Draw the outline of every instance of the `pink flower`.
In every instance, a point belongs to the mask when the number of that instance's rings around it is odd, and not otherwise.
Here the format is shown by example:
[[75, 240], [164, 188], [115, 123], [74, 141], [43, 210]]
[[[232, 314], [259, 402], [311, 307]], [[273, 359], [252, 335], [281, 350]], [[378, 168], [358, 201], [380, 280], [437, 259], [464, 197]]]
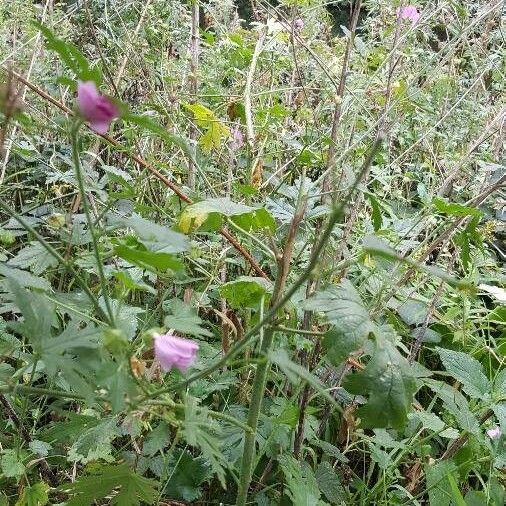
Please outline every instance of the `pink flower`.
[[419, 19], [421, 15], [418, 11], [415, 5], [408, 5], [408, 6], [400, 7], [397, 10], [397, 16], [404, 20], [409, 19], [412, 23], [413, 26]]
[[491, 439], [496, 439], [500, 437], [501, 435], [501, 430], [498, 426], [494, 426], [486, 431], [488, 435]]
[[304, 28], [304, 21], [300, 18], [299, 18], [295, 20], [293, 25], [296, 32], [301, 32]]
[[195, 360], [199, 347], [194, 341], [182, 338], [169, 334], [160, 335], [156, 334], [154, 338], [154, 344], [155, 356], [160, 363], [163, 370], [167, 371], [174, 367], [184, 372], [187, 368], [191, 366]]
[[236, 151], [244, 145], [244, 139], [243, 135], [238, 126], [235, 126], [232, 130], [232, 139], [230, 143], [230, 149], [235, 152]]
[[83, 82], [78, 81], [77, 101], [80, 113], [84, 120], [88, 122], [91, 129], [99, 134], [105, 134], [107, 131], [112, 120], [119, 116], [119, 110], [112, 100], [108, 97], [100, 94], [94, 82], [90, 81]]

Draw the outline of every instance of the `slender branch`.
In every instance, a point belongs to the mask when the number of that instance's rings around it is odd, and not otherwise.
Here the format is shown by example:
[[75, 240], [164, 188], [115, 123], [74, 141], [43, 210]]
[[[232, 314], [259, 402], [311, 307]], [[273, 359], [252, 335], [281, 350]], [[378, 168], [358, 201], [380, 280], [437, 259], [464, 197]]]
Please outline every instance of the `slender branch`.
[[110, 324], [114, 325], [114, 315], [109, 298], [108, 290], [97, 238], [93, 221], [91, 215], [88, 201], [84, 185], [84, 181], [79, 153], [78, 140], [78, 131], [81, 125], [81, 121], [76, 121], [72, 128], [71, 134], [72, 146], [72, 158], [80, 194], [89, 232], [91, 236], [94, 254], [97, 266], [101, 289], [108, 315], [108, 319]]

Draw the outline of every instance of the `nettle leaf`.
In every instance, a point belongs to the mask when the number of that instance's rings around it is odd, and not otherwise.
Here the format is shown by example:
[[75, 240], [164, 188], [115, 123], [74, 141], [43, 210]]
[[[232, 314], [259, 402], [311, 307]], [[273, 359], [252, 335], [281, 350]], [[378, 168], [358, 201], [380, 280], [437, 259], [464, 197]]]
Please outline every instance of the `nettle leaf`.
[[230, 217], [237, 225], [246, 230], [261, 230], [267, 228], [274, 232], [275, 228], [275, 221], [267, 210], [262, 207], [253, 207], [242, 204], [235, 203], [226, 198], [212, 198], [187, 206], [180, 215], [178, 226], [181, 231], [188, 234], [197, 230], [206, 231], [215, 231], [222, 227], [223, 221], [223, 217]]
[[33, 288], [47, 292], [51, 291], [51, 285], [46, 279], [36, 276], [24, 270], [8, 266], [4, 263], [0, 262], [0, 275], [8, 279], [17, 282], [21, 286], [28, 288]]
[[43, 273], [49, 268], [57, 266], [58, 262], [38, 241], [33, 241], [27, 246], [26, 246], [17, 252], [16, 256], [10, 259], [6, 264], [23, 269], [29, 269], [37, 276]]
[[443, 401], [443, 405], [446, 410], [454, 416], [460, 427], [462, 429], [473, 434], [477, 434], [480, 432], [479, 423], [475, 415], [470, 411], [466, 398], [456, 389], [446, 383], [424, 378], [424, 383]]
[[209, 463], [213, 472], [218, 478], [223, 488], [226, 488], [225, 471], [228, 464], [221, 450], [221, 445], [220, 441], [217, 437], [218, 433], [218, 429], [216, 425], [207, 415], [205, 408], [200, 408], [197, 404], [197, 399], [188, 395], [186, 398], [185, 411], [185, 418], [183, 424], [183, 437], [189, 445], [199, 448], [205, 461]]
[[261, 277], [243, 276], [239, 276], [238, 278], [222, 285], [219, 290], [222, 297], [226, 299], [232, 307], [237, 308], [245, 307], [256, 308], [265, 295], [272, 292], [272, 284], [267, 280]]
[[345, 490], [336, 471], [328, 461], [323, 461], [318, 466], [316, 470], [315, 475], [319, 490], [323, 493], [327, 500], [332, 504], [349, 504], [348, 498]]
[[363, 371], [349, 375], [345, 382], [344, 388], [353, 394], [368, 395], [368, 403], [358, 409], [358, 414], [362, 420], [361, 424], [365, 427], [372, 428], [392, 427], [398, 429], [403, 428], [407, 420], [407, 416], [416, 388], [416, 383], [413, 369], [393, 344], [388, 339], [377, 336], [375, 342], [371, 359]]
[[287, 493], [294, 505], [315, 506], [323, 504], [320, 500], [320, 492], [316, 478], [310, 466], [307, 462], [298, 460], [286, 454], [278, 457], [278, 461], [285, 476], [286, 484], [288, 488]]
[[189, 452], [176, 450], [171, 457], [168, 465], [170, 478], [166, 485], [166, 496], [174, 499], [178, 499], [190, 502], [199, 499], [202, 494], [201, 485], [210, 478], [210, 469], [205, 460], [201, 457], [194, 458]]
[[88, 506], [98, 499], [106, 498], [118, 488], [120, 489], [112, 498], [109, 504], [120, 506], [140, 506], [142, 501], [148, 504], [153, 504], [157, 497], [157, 493], [158, 483], [153, 480], [142, 477], [137, 474], [130, 469], [127, 464], [121, 464], [119, 465], [103, 466], [94, 474], [83, 477], [79, 477], [75, 482], [62, 485], [57, 489], [73, 496], [66, 504], [68, 506]]
[[362, 301], [358, 292], [349, 280], [345, 279], [338, 285], [330, 286], [318, 292], [307, 300], [302, 303], [302, 309], [312, 311], [323, 312], [329, 322], [335, 325], [339, 329], [330, 335], [328, 344], [341, 334], [347, 334], [348, 348], [355, 345], [360, 346], [374, 329], [374, 325], [370, 318], [369, 314]]
[[450, 460], [443, 460], [435, 464], [427, 465], [426, 470], [427, 487], [429, 498], [429, 502], [430, 506], [452, 506], [457, 505], [461, 506], [466, 504], [460, 495], [460, 501], [454, 502], [454, 496], [456, 492], [459, 495], [457, 483], [457, 468], [454, 462]]
[[436, 349], [447, 371], [456, 379], [462, 383], [464, 391], [473, 398], [481, 398], [490, 393], [491, 389], [490, 383], [483, 371], [483, 366], [473, 357], [466, 353], [440, 348]]
[[164, 309], [169, 310], [172, 314], [167, 315], [164, 320], [164, 323], [167, 328], [174, 329], [179, 332], [195, 336], [205, 336], [210, 337], [214, 335], [211, 332], [201, 326], [202, 321], [193, 307], [177, 299], [173, 299], [164, 303]]

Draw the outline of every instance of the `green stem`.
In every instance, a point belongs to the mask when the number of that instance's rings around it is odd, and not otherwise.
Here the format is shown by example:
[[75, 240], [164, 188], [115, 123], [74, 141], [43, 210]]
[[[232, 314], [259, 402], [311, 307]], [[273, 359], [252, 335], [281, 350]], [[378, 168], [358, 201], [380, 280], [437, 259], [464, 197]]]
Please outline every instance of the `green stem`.
[[[331, 211], [327, 224], [322, 233], [312, 252], [309, 264], [304, 271], [283, 297], [280, 296], [284, 285], [283, 281], [278, 277], [273, 294], [274, 305], [264, 318], [252, 329], [255, 333], [272, 320], [279, 310], [286, 304], [301, 285], [309, 279], [320, 258], [320, 256], [330, 237], [335, 225], [341, 217], [346, 206], [362, 179], [369, 169], [382, 141], [382, 136], [379, 134], [361, 169], [345, 198]], [[236, 506], [246, 506], [248, 492], [254, 470], [253, 465], [255, 453], [256, 432], [264, 394], [267, 377], [271, 365], [268, 360], [258, 366], [253, 385], [253, 391], [248, 418], [248, 424], [254, 433], [246, 433], [245, 438], [240, 480], [236, 502]], [[265, 333], [261, 347], [261, 353], [266, 357], [271, 349], [275, 330], [270, 326]], [[241, 343], [246, 341], [245, 335]]]
[[13, 218], [39, 242], [49, 254], [55, 258], [73, 277], [87, 295], [97, 311], [103, 318], [107, 319], [103, 310], [100, 306], [95, 296], [89, 288], [85, 281], [72, 266], [71, 263], [64, 259], [57, 250], [50, 245], [29, 223], [25, 221], [23, 217], [13, 209], [11, 208], [0, 199], [0, 208], [7, 214]]
[[[246, 504], [248, 493], [253, 471], [253, 465], [255, 454], [255, 448], [256, 434], [267, 378], [271, 365], [270, 360], [258, 366], [253, 385], [253, 394], [251, 400], [247, 423], [250, 429], [245, 435], [244, 446], [238, 493], [236, 501], [236, 506], [243, 506]], [[273, 328], [268, 328], [264, 335], [261, 351], [267, 355], [272, 345], [274, 334]]]
[[88, 227], [92, 240], [94, 255], [96, 260], [101, 289], [107, 311], [109, 323], [114, 326], [114, 316], [108, 295], [106, 278], [105, 277], [97, 238], [89, 207], [80, 160], [78, 142], [78, 132], [82, 123], [80, 120], [75, 122], [71, 130], [72, 150], [72, 157], [82, 204]]
[[18, 392], [28, 394], [32, 394], [40, 396], [44, 396], [45, 395], [53, 397], [74, 399], [75, 400], [84, 400], [85, 396], [71, 392], [66, 392], [59, 390], [55, 390], [44, 388], [35, 387], [24, 385], [0, 385], [0, 393], [8, 393], [15, 394]]

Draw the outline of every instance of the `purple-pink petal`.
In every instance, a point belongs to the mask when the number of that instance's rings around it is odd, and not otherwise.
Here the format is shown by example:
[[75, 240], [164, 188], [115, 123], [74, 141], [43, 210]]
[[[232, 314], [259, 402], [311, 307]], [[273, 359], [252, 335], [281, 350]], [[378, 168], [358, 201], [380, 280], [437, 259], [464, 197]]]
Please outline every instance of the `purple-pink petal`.
[[94, 82], [90, 81], [83, 82], [79, 81], [78, 86], [77, 101], [80, 113], [84, 120], [88, 122], [91, 129], [100, 134], [105, 134], [108, 129], [110, 124], [113, 119], [119, 116], [119, 110], [112, 100], [108, 97], [100, 94]]
[[415, 5], [408, 5], [408, 6], [400, 7], [397, 10], [397, 15], [402, 19], [409, 19], [412, 23], [413, 26], [419, 19], [421, 15], [418, 11]]
[[156, 335], [154, 339], [154, 344], [155, 356], [160, 363], [163, 370], [167, 371], [174, 367], [178, 368], [183, 372], [194, 363], [199, 346], [194, 341], [168, 334]]
[[500, 437], [501, 435], [501, 429], [497, 426], [495, 426], [487, 430], [487, 432], [488, 436], [492, 439], [496, 439]]

